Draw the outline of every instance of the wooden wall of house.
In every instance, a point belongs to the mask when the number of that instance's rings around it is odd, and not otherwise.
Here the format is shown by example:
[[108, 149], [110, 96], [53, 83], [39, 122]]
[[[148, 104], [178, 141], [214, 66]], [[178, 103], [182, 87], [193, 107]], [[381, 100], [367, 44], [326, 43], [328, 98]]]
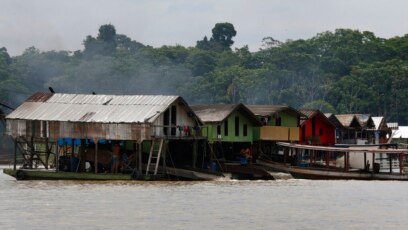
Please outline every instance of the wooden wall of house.
[[299, 138], [300, 142], [303, 143], [310, 144], [331, 145], [335, 145], [335, 126], [331, 125], [328, 121], [326, 117], [323, 117], [324, 115], [319, 114], [309, 119], [300, 127]]
[[[175, 136], [186, 135], [183, 128], [184, 126], [188, 126], [190, 130], [190, 135], [194, 135], [195, 133], [193, 129], [197, 124], [197, 119], [183, 103], [177, 101], [169, 106], [168, 110], [169, 110], [167, 115], [165, 114], [166, 112], [160, 114], [157, 119], [153, 123], [154, 129], [153, 133], [157, 136], [163, 136], [170, 135]], [[172, 118], [172, 106], [176, 111], [176, 124], [171, 121], [175, 118]], [[170, 128], [171, 125], [175, 127], [172, 132]], [[177, 126], [182, 128], [176, 128]], [[167, 123], [164, 121], [167, 120]], [[166, 130], [167, 127], [167, 132]]]
[[[294, 114], [289, 113], [285, 111], [280, 111], [282, 112], [277, 113], [273, 116], [271, 118], [267, 125], [275, 126], [294, 127], [298, 127], [299, 125], [298, 120], [298, 116]], [[277, 123], [279, 118], [280, 118], [280, 124]]]
[[[210, 143], [219, 140], [225, 142], [253, 142], [253, 125], [251, 121], [244, 115], [238, 111], [234, 111], [222, 124], [208, 124], [206, 126], [203, 130], [203, 134], [207, 136]], [[235, 122], [236, 116], [238, 119], [238, 131], [236, 134], [236, 126]], [[244, 130], [244, 126], [246, 126], [246, 136]], [[226, 124], [229, 125], [226, 130]], [[217, 132], [220, 131], [220, 134]], [[219, 129], [218, 126], [219, 125]]]
[[[275, 141], [299, 141], [299, 119], [297, 115], [283, 111], [278, 113], [270, 119], [267, 124], [261, 127], [254, 127], [253, 132], [254, 141], [262, 140]], [[280, 125], [278, 119], [278, 118], [280, 118]]]
[[19, 136], [30, 137], [43, 138], [47, 137], [54, 140], [60, 138], [96, 139], [113, 140], [133, 140], [140, 141], [151, 138], [151, 130], [149, 125], [141, 124], [128, 124], [106, 123], [75, 122], [44, 121], [11, 120], [7, 120], [7, 134], [15, 137]]

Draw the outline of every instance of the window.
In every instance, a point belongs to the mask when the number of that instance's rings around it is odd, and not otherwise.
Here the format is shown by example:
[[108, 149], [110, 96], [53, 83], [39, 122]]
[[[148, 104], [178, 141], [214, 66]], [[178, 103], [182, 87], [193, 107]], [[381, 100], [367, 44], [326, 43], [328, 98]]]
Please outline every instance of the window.
[[221, 126], [219, 125], [217, 125], [217, 136], [220, 135], [221, 135]]
[[323, 128], [320, 128], [319, 131], [319, 135], [322, 136], [323, 136]]
[[235, 136], [239, 136], [239, 118], [237, 115], [235, 118]]
[[224, 136], [228, 136], [228, 120], [225, 120], [224, 125]]
[[171, 128], [171, 135], [174, 136], [176, 135], [176, 131], [177, 119], [177, 107], [175, 106], [171, 106], [171, 124], [170, 122]]
[[276, 126], [281, 126], [281, 118], [279, 115], [276, 119]]
[[247, 124], [244, 124], [243, 127], [243, 136], [247, 136]]

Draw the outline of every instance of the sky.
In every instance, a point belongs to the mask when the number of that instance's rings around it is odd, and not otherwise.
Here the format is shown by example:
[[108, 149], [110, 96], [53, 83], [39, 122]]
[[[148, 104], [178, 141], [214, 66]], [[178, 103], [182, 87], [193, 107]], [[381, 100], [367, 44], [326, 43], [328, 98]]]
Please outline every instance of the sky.
[[234, 47], [241, 47], [247, 44], [252, 52], [261, 48], [263, 38], [270, 37], [281, 41], [311, 38], [317, 34], [326, 31], [333, 31], [337, 28], [348, 28], [374, 32], [378, 37], [387, 38], [398, 36], [402, 36], [408, 33], [408, 1], [404, 0], [253, 0], [119, 0], [112, 1], [95, 0], [0, 0], [0, 47], [6, 47], [10, 55], [14, 56], [19, 55], [28, 47], [34, 46], [42, 51], [55, 50], [64, 50], [73, 51], [83, 49], [83, 41], [87, 35], [97, 36], [99, 27], [105, 24], [110, 24], [114, 25], [118, 34], [125, 34], [133, 40], [155, 47], [166, 45], [172, 45], [195, 46], [197, 40], [201, 40], [204, 36], [211, 37], [211, 30], [217, 22], [229, 22], [233, 24], [237, 32]]

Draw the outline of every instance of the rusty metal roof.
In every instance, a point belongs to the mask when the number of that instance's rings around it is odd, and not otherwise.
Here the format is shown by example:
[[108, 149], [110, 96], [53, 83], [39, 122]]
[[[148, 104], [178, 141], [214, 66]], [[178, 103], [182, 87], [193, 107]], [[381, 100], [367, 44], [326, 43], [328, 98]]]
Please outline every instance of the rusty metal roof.
[[320, 114], [320, 117], [328, 124], [332, 125], [333, 126], [337, 126], [326, 116], [327, 115], [323, 113], [319, 110], [317, 109], [303, 108], [302, 108], [298, 110], [300, 112], [307, 116], [307, 119], [305, 120], [300, 120], [300, 124], [301, 126], [309, 119]]
[[300, 112], [307, 116], [307, 118], [308, 118], [312, 117], [318, 113], [319, 113], [319, 110], [315, 109], [302, 108], [298, 110], [300, 111], [298, 112]]
[[283, 105], [246, 105], [248, 109], [252, 111], [255, 115], [262, 116], [270, 116], [270, 115], [284, 111], [286, 111], [292, 114], [298, 115], [301, 117], [305, 117], [305, 115], [297, 110], [289, 106]]
[[177, 96], [149, 95], [96, 95], [74, 94], [58, 94], [36, 93], [14, 111], [7, 116], [6, 119], [20, 119], [33, 120], [56, 121], [87, 122], [112, 123], [139, 123], [152, 122], [163, 112], [167, 109], [170, 104], [179, 99], [185, 103], [181, 97]]
[[257, 125], [261, 125], [260, 121], [255, 117], [255, 116], [245, 105], [241, 104], [215, 104], [211, 105], [194, 105], [190, 106], [195, 113], [200, 119], [202, 122], [207, 123], [218, 123], [222, 122], [233, 112], [237, 110], [241, 111], [245, 114], [246, 114], [249, 119], [252, 120], [253, 123]]
[[354, 114], [337, 114], [335, 116], [340, 123], [341, 123], [343, 127], [348, 128], [360, 128], [361, 126], [358, 120]]

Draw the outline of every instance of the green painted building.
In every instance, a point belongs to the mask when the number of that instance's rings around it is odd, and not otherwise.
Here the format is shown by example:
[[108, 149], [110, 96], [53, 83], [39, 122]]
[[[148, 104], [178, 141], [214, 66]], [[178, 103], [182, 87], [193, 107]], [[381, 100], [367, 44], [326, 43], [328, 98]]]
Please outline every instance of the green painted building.
[[206, 136], [210, 145], [215, 153], [218, 154], [217, 157], [224, 157], [227, 159], [232, 159], [239, 154], [240, 150], [244, 148], [251, 148], [253, 140], [254, 128], [261, 126], [261, 122], [257, 118], [247, 107], [242, 104], [218, 104], [214, 105], [199, 105], [191, 106], [194, 112], [204, 124], [201, 130], [202, 136]]
[[269, 141], [299, 141], [299, 126], [301, 118], [307, 118], [304, 114], [289, 106], [279, 105], [247, 105], [248, 109], [250, 109], [257, 117], [261, 122], [263, 126], [261, 127], [254, 128], [254, 141], [264, 140]]
[[254, 127], [259, 127], [261, 124], [256, 117], [247, 107], [242, 104], [227, 105], [225, 104], [217, 104], [215, 105], [196, 105], [191, 107], [196, 114], [204, 124], [202, 131], [202, 135], [207, 137], [209, 142], [212, 143], [216, 141], [229, 142], [253, 142], [253, 131]]

